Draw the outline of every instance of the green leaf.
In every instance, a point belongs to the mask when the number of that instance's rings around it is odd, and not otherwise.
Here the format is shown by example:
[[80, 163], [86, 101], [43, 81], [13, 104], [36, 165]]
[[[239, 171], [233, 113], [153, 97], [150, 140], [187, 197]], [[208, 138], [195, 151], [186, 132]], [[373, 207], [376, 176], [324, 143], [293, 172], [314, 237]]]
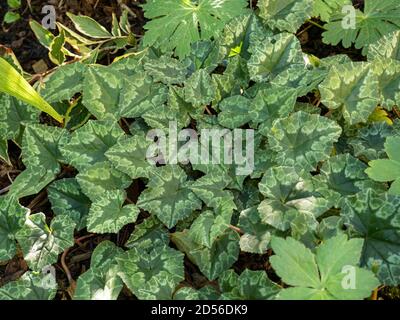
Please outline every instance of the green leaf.
[[55, 298], [57, 291], [57, 283], [55, 277], [51, 273], [43, 275], [44, 274], [38, 274], [32, 271], [28, 271], [22, 275], [22, 277], [15, 281], [6, 284], [0, 288], [0, 300], [52, 300]]
[[221, 298], [224, 300], [273, 300], [280, 289], [278, 285], [269, 280], [265, 271], [254, 271], [246, 269], [238, 276], [233, 270], [229, 270], [223, 273], [218, 282], [222, 292]]
[[369, 61], [381, 58], [386, 59], [400, 60], [400, 31], [396, 31], [389, 34], [379, 38], [376, 42], [372, 43], [368, 48], [367, 56]]
[[76, 224], [78, 231], [86, 227], [86, 220], [91, 204], [90, 199], [83, 194], [78, 183], [75, 178], [68, 178], [53, 182], [47, 189], [50, 203], [51, 203], [53, 212], [57, 215], [69, 216]]
[[363, 157], [369, 160], [373, 160], [377, 159], [386, 158], [386, 153], [384, 149], [384, 145], [386, 138], [395, 134], [398, 130], [391, 126], [386, 123], [374, 123], [370, 125], [361, 129], [357, 132], [357, 136], [349, 140], [349, 144], [353, 147], [354, 151], [354, 155], [358, 157]]
[[153, 77], [154, 81], [163, 83], [168, 85], [177, 84], [182, 84], [185, 80], [187, 72], [185, 66], [178, 60], [167, 56], [163, 56], [157, 59], [150, 59], [143, 65], [145, 70], [149, 75]]
[[377, 74], [374, 72], [369, 63], [361, 62], [352, 62], [332, 67], [327, 77], [319, 87], [321, 95], [322, 101], [326, 106], [332, 109], [339, 109], [342, 113], [346, 121], [350, 124], [355, 124], [361, 122], [366, 122], [369, 116], [375, 109], [379, 103], [379, 87]]
[[74, 300], [117, 300], [118, 297], [123, 287], [122, 281], [117, 274], [119, 269], [118, 268], [116, 258], [124, 252], [109, 241], [102, 241], [95, 249], [92, 255], [90, 269], [78, 277], [77, 285], [74, 296]]
[[80, 186], [82, 191], [91, 201], [95, 201], [108, 191], [113, 191], [127, 189], [132, 182], [128, 176], [121, 172], [117, 170], [108, 162], [100, 162], [93, 165], [82, 171], [78, 174], [76, 178]]
[[2, 196], [0, 199], [0, 262], [6, 261], [11, 259], [16, 253], [16, 235], [23, 225], [26, 217], [30, 213], [29, 209], [22, 207], [15, 198]]
[[30, 106], [25, 104], [13, 97], [8, 95], [0, 95], [0, 137], [6, 140], [18, 139], [22, 131], [24, 126], [31, 123], [37, 123], [39, 119], [39, 112], [34, 108]]
[[[354, 42], [356, 49], [361, 49], [374, 42], [393, 31], [397, 31], [400, 26], [400, 9], [396, 0], [387, 0], [381, 1], [365, 0], [364, 9], [363, 13], [360, 9], [355, 9], [355, 16], [354, 27], [350, 25], [343, 26], [343, 22], [346, 23], [349, 19], [348, 13], [343, 13], [339, 12], [333, 16], [330, 21], [324, 26], [327, 30], [323, 35], [323, 40], [325, 44], [337, 45], [340, 41], [345, 48], [349, 48]], [[366, 49], [362, 53], [366, 53]]]
[[206, 40], [218, 35], [228, 21], [234, 17], [246, 12], [247, 1], [243, 0], [231, 1], [223, 1], [201, 0], [197, 1], [187, 0], [150, 0], [143, 5], [144, 13], [145, 17], [150, 20], [145, 26], [146, 32], [143, 41], [143, 46], [150, 46], [154, 45], [160, 48], [164, 52], [175, 50], [176, 54], [182, 59], [189, 54], [191, 44], [199, 40]]
[[82, 91], [83, 87], [83, 81], [88, 68], [83, 64], [78, 62], [76, 63], [68, 64], [58, 67], [55, 72], [50, 75], [44, 82], [44, 87], [42, 91], [43, 96], [51, 103], [65, 100], [69, 100], [77, 93]]
[[7, 3], [9, 7], [13, 9], [17, 9], [21, 7], [21, 0], [7, 0]]
[[124, 131], [119, 126], [117, 122], [107, 121], [99, 121], [89, 120], [85, 125], [74, 132], [71, 136], [69, 140], [64, 142], [60, 147], [62, 154], [69, 164], [80, 170], [86, 169], [94, 164], [107, 161], [106, 152], [120, 140], [124, 137]]
[[52, 33], [42, 26], [41, 24], [34, 20], [30, 20], [29, 23], [30, 27], [38, 40], [40, 44], [49, 49], [55, 37]]
[[39, 168], [41, 167], [52, 173], [57, 174], [60, 169], [60, 162], [62, 158], [59, 148], [61, 141], [67, 137], [67, 131], [63, 129], [39, 124], [31, 124], [26, 127], [23, 138], [22, 158], [26, 167], [31, 168]]
[[190, 184], [185, 173], [179, 166], [172, 165], [159, 168], [153, 173], [147, 185], [147, 189], [142, 192], [137, 203], [138, 207], [156, 215], [168, 228], [174, 227], [177, 223], [179, 221], [187, 217], [195, 210], [201, 208], [201, 202], [189, 188]]
[[9, 165], [11, 164], [10, 159], [8, 153], [8, 141], [0, 138], [0, 160], [5, 162], [5, 163]]
[[304, 223], [308, 229], [315, 229], [317, 225], [316, 219], [331, 207], [331, 203], [325, 199], [321, 194], [316, 191], [312, 183], [310, 174], [307, 178], [300, 177], [292, 167], [275, 167], [268, 169], [259, 185], [260, 191], [266, 198], [258, 207], [262, 221], [280, 230], [285, 231], [299, 223]]
[[251, 79], [257, 82], [266, 81], [272, 79], [282, 72], [289, 69], [293, 68], [297, 65], [304, 67], [304, 61], [299, 40], [294, 35], [287, 33], [281, 33], [271, 37], [264, 37], [260, 38], [256, 37], [250, 42], [249, 50], [252, 55], [248, 61], [248, 67]]
[[342, 209], [341, 214], [344, 219], [345, 224], [359, 236], [363, 237], [365, 240], [364, 246], [362, 251], [361, 264], [377, 272], [377, 275], [383, 284], [392, 285], [398, 285], [400, 282], [400, 231], [399, 215], [400, 209], [400, 197], [386, 194], [380, 194], [370, 189], [349, 197], [344, 200], [341, 205]]
[[376, 190], [380, 190], [384, 191], [383, 186], [370, 180], [364, 171], [368, 167], [363, 163], [349, 154], [341, 154], [327, 160], [320, 169], [320, 174], [314, 177], [317, 190], [333, 203], [336, 204], [343, 198], [350, 195], [353, 195], [368, 188], [372, 188]]
[[7, 11], [3, 18], [4, 23], [11, 24], [21, 19], [21, 15], [19, 13], [11, 11]]
[[184, 252], [191, 261], [198, 266], [200, 270], [208, 279], [213, 280], [217, 278], [225, 271], [231, 267], [237, 259], [240, 251], [238, 241], [238, 237], [233, 230], [229, 230], [217, 239], [211, 248], [208, 248], [197, 243], [190, 237], [189, 232], [186, 230], [182, 232], [176, 232], [171, 235], [171, 239], [180, 251]]
[[292, 33], [296, 33], [300, 26], [310, 17], [310, 13], [312, 9], [313, 1], [311, 0], [259, 0], [258, 6], [260, 9], [260, 16], [266, 20], [267, 25], [273, 29], [277, 29], [280, 31], [287, 31]]
[[147, 154], [154, 142], [147, 140], [144, 135], [134, 135], [136, 136], [121, 140], [105, 152], [105, 155], [119, 171], [123, 172], [130, 176], [132, 179], [143, 178], [149, 178], [156, 169], [155, 165], [151, 164], [147, 158]]
[[369, 163], [370, 168], [366, 169], [365, 171], [372, 180], [383, 182], [390, 181], [394, 181], [389, 189], [389, 193], [395, 195], [400, 195], [400, 138], [399, 136], [387, 137], [384, 147], [389, 159], [384, 159], [374, 160]]
[[119, 267], [119, 275], [127, 286], [137, 298], [147, 300], [153, 300], [160, 299], [162, 300], [171, 299], [177, 285], [184, 280], [184, 270], [183, 259], [184, 257], [182, 253], [166, 246], [157, 245], [147, 250], [134, 248], [128, 251], [123, 255], [117, 258]]
[[268, 135], [271, 149], [276, 153], [276, 157], [275, 161], [284, 165], [293, 166], [299, 171], [310, 171], [314, 170], [319, 161], [327, 160], [333, 148], [333, 144], [337, 141], [342, 131], [341, 127], [333, 121], [321, 116], [310, 114], [301, 111], [293, 114], [286, 118], [275, 121], [273, 126]]
[[70, 18], [74, 25], [77, 30], [83, 34], [92, 38], [101, 38], [99, 39], [106, 38], [111, 38], [112, 36], [105, 28], [93, 19], [87, 16], [78, 16], [68, 12], [67, 15]]
[[240, 249], [245, 252], [260, 254], [265, 254], [269, 246], [269, 245], [273, 231], [272, 227], [262, 221], [260, 214], [257, 209], [257, 206], [256, 206], [243, 210], [240, 214], [238, 227], [244, 232], [240, 239]]
[[124, 191], [117, 190], [115, 191], [108, 191], [100, 197], [92, 205], [89, 212], [87, 220], [88, 228], [88, 232], [99, 233], [118, 233], [122, 227], [130, 223], [134, 223], [139, 215], [139, 209], [133, 204], [123, 206], [127, 195]]
[[197, 107], [204, 106], [208, 104], [213, 100], [216, 95], [216, 89], [215, 85], [210, 76], [204, 69], [201, 69], [192, 74], [185, 83], [185, 87], [184, 91], [185, 97], [185, 101], [191, 103]]
[[331, 17], [335, 14], [341, 11], [344, 6], [348, 5], [352, 5], [352, 2], [349, 0], [314, 0], [313, 7], [313, 11], [312, 16], [317, 17], [321, 17], [319, 18], [323, 21], [330, 21]]
[[63, 122], [63, 117], [52, 108], [35, 90], [23, 77], [19, 72], [10, 65], [7, 61], [0, 57], [0, 74], [3, 74], [4, 76], [0, 81], [0, 92], [3, 92], [15, 97], [20, 100], [35, 107], [44, 112], [48, 114], [52, 117], [59, 122]]
[[381, 93], [380, 100], [381, 100], [380, 104], [388, 110], [392, 110], [392, 107], [400, 104], [400, 61], [393, 60], [384, 58], [374, 61], [373, 66], [374, 70], [378, 75], [379, 85], [380, 95]]
[[135, 229], [128, 240], [125, 244], [125, 247], [130, 248], [142, 248], [145, 250], [147, 250], [153, 246], [156, 246], [156, 243], [160, 242], [162, 246], [163, 245], [168, 245], [169, 241], [169, 235], [168, 231], [165, 227], [157, 218], [153, 217], [149, 217], [139, 224], [135, 226]]
[[379, 281], [375, 277], [372, 272], [357, 267], [360, 257], [363, 244], [363, 240], [359, 239], [354, 239], [348, 240], [346, 235], [340, 235], [323, 242], [316, 250], [316, 254], [299, 242], [291, 238], [284, 239], [280, 238], [272, 238], [272, 245], [275, 255], [270, 258], [271, 264], [275, 271], [282, 279], [287, 284], [293, 286], [292, 288], [283, 289], [278, 296], [278, 299], [293, 300], [324, 300], [347, 299], [360, 300], [369, 296], [373, 290], [379, 285]]
[[52, 40], [49, 50], [50, 50], [49, 55], [50, 60], [56, 65], [60, 65], [64, 63], [66, 59], [65, 53], [63, 52], [63, 48], [65, 44], [65, 37], [64, 32], [60, 32], [60, 34]]
[[16, 236], [23, 252], [25, 261], [26, 261], [32, 270], [39, 271], [48, 266], [58, 261], [58, 255], [66, 249], [72, 247], [74, 244], [73, 232], [74, 233], [75, 224], [68, 216], [58, 216], [52, 219], [50, 226], [47, 225], [45, 216], [42, 212], [28, 216], [24, 225], [18, 232]]

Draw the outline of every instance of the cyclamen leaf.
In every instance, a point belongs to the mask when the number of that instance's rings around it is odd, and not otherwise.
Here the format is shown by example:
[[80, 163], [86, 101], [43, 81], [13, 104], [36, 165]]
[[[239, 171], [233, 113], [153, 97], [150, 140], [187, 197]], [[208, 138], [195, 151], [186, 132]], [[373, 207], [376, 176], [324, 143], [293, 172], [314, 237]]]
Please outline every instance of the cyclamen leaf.
[[380, 194], [370, 189], [368, 190], [346, 198], [341, 205], [342, 208], [341, 215], [344, 219], [345, 224], [359, 235], [365, 239], [365, 243], [362, 252], [361, 265], [377, 271], [377, 275], [382, 283], [394, 286], [400, 284], [400, 225], [399, 221], [400, 205], [400, 197], [386, 194]]
[[108, 191], [122, 190], [128, 188], [132, 181], [128, 176], [121, 172], [117, 170], [108, 162], [100, 162], [80, 172], [76, 177], [82, 191], [91, 201], [95, 201]]
[[39, 271], [48, 266], [58, 261], [58, 255], [66, 249], [74, 245], [73, 232], [74, 232], [75, 224], [68, 216], [56, 216], [51, 222], [50, 227], [46, 223], [46, 216], [42, 213], [38, 213], [27, 217], [24, 225], [18, 232], [16, 236], [24, 254], [24, 258], [32, 270]]
[[400, 60], [400, 31], [396, 31], [381, 38], [377, 41], [369, 46], [367, 56], [369, 61], [381, 58], [387, 59]]
[[[315, 254], [309, 249], [299, 242], [291, 238], [284, 239], [278, 238], [272, 238], [272, 247], [275, 253], [270, 259], [273, 268], [283, 281], [294, 287], [283, 289], [278, 295], [278, 299], [293, 300], [303, 299], [320, 300], [351, 299], [356, 300], [360, 300], [369, 296], [379, 283], [372, 272], [356, 267], [359, 261], [363, 243], [362, 239], [354, 239], [348, 240], [346, 235], [339, 235], [324, 242], [318, 247]], [[350, 267], [355, 278], [353, 287], [345, 287], [343, 283]]]
[[273, 300], [281, 288], [270, 280], [269, 280], [265, 271], [254, 271], [246, 269], [238, 276], [233, 270], [229, 270], [223, 273], [219, 280], [219, 284], [223, 293], [221, 297], [224, 300]]
[[166, 246], [157, 245], [146, 250], [134, 248], [128, 251], [121, 256], [117, 258], [120, 271], [118, 274], [130, 290], [140, 299], [151, 300], [160, 299], [164, 300], [171, 299], [176, 287], [184, 278], [183, 257], [182, 253]]
[[400, 138], [399, 136], [387, 137], [384, 147], [389, 159], [384, 159], [374, 160], [369, 163], [370, 168], [366, 169], [365, 171], [372, 180], [384, 182], [389, 181], [394, 181], [389, 189], [389, 193], [395, 195], [400, 195]]
[[144, 69], [149, 75], [153, 77], [154, 81], [164, 83], [168, 85], [177, 84], [182, 84], [185, 80], [187, 72], [185, 66], [178, 60], [167, 56], [163, 56], [158, 59], [151, 59], [144, 63]]
[[165, 227], [157, 218], [153, 217], [149, 217], [140, 224], [136, 225], [135, 228], [127, 242], [125, 243], [125, 247], [130, 248], [135, 248], [133, 247], [142, 248], [146, 250], [154, 246], [159, 242], [161, 246], [162, 245], [169, 245], [169, 235], [168, 231]]
[[350, 124], [356, 124], [360, 122], [366, 122], [369, 116], [379, 104], [379, 86], [377, 74], [374, 72], [369, 63], [361, 62], [352, 62], [341, 65], [333, 66], [330, 71], [327, 77], [319, 87], [323, 103], [330, 108], [335, 109], [340, 108], [346, 121]]
[[22, 156], [24, 164], [29, 168], [43, 168], [49, 172], [56, 174], [60, 170], [60, 166], [59, 162], [62, 158], [59, 148], [59, 144], [67, 136], [67, 131], [61, 128], [37, 124], [32, 124], [27, 126], [24, 133], [23, 140]]
[[258, 38], [251, 40], [249, 50], [252, 55], [248, 61], [248, 67], [251, 79], [258, 82], [267, 81], [274, 78], [280, 73], [297, 65], [301, 65], [304, 69], [304, 61], [299, 40], [294, 35], [287, 33], [281, 33], [272, 37]]
[[280, 31], [286, 31], [290, 32], [295, 33], [304, 22], [310, 17], [310, 13], [312, 9], [313, 1], [311, 0], [262, 0], [257, 4], [260, 9], [260, 16], [266, 20], [267, 25], [273, 29], [277, 29]]
[[384, 145], [386, 138], [395, 134], [398, 130], [391, 126], [386, 123], [374, 123], [370, 125], [359, 130], [357, 136], [349, 140], [349, 144], [353, 147], [354, 151], [354, 155], [358, 157], [363, 157], [369, 160], [373, 160], [382, 158], [386, 158], [386, 153], [384, 149]]
[[364, 8], [363, 12], [358, 9], [355, 9], [355, 16], [354, 27], [348, 23], [344, 25], [348, 28], [343, 28], [343, 21], [348, 21], [347, 13], [342, 13], [340, 12], [331, 17], [331, 21], [324, 26], [328, 30], [323, 33], [323, 41], [328, 44], [335, 45], [342, 41], [342, 43], [345, 48], [349, 48], [354, 43], [356, 49], [364, 48], [363, 53], [367, 52], [366, 46], [378, 40], [383, 36], [397, 30], [400, 26], [400, 11], [397, 0], [387, 0], [381, 1], [365, 0]]
[[0, 138], [0, 160], [5, 162], [6, 164], [10, 165], [10, 159], [8, 153], [8, 144], [7, 140], [4, 140]]
[[181, 59], [188, 55], [190, 51], [190, 45], [199, 40], [206, 40], [218, 34], [229, 20], [235, 16], [245, 13], [247, 4], [246, 0], [225, 0], [221, 1], [209, 0], [191, 1], [193, 0], [151, 0], [143, 5], [145, 17], [151, 20], [145, 24], [146, 33], [142, 43], [146, 46], [157, 45], [164, 53], [175, 49], [176, 53]]
[[97, 163], [107, 161], [105, 154], [108, 149], [115, 145], [118, 141], [124, 137], [124, 133], [123, 131], [116, 122], [108, 121], [99, 121], [89, 120], [84, 126], [75, 131], [67, 141], [64, 141], [60, 148], [63, 155], [68, 162], [70, 164], [79, 170], [83, 170]]
[[184, 91], [185, 95], [185, 101], [192, 103], [194, 106], [198, 107], [206, 105], [210, 103], [214, 98], [216, 94], [216, 89], [215, 85], [210, 76], [204, 69], [201, 69], [192, 74], [190, 78], [185, 82], [185, 87]]
[[77, 229], [80, 230], [86, 227], [87, 221], [86, 223], [87, 217], [91, 203], [90, 199], [83, 194], [78, 183], [75, 178], [67, 178], [69, 179], [64, 179], [53, 182], [48, 188], [48, 196], [51, 203], [53, 212], [57, 215], [62, 215], [69, 216], [76, 224]]
[[153, 214], [169, 228], [174, 227], [177, 223], [179, 221], [187, 217], [195, 210], [201, 208], [201, 202], [189, 188], [190, 184], [184, 171], [179, 167], [174, 164], [159, 168], [152, 175], [146, 189], [142, 192], [137, 203], [138, 207], [148, 211]]
[[57, 292], [57, 283], [55, 277], [51, 274], [41, 275], [43, 274], [38, 274], [32, 271], [28, 271], [22, 275], [22, 277], [15, 281], [8, 283], [0, 288], [0, 300], [50, 300], [54, 299]]
[[24, 125], [33, 123], [37, 123], [39, 118], [39, 112], [34, 108], [19, 101], [15, 98], [9, 95], [1, 94], [0, 97], [0, 139], [9, 140], [18, 138], [19, 135], [22, 131]]
[[128, 175], [133, 179], [141, 178], [149, 178], [156, 169], [155, 165], [149, 162], [147, 154], [151, 154], [150, 149], [154, 142], [148, 141], [144, 135], [136, 135], [134, 136], [120, 141], [110, 148], [105, 154], [105, 155], [117, 169]]
[[307, 179], [300, 177], [292, 167], [273, 167], [267, 171], [259, 185], [260, 191], [266, 198], [258, 207], [262, 221], [284, 232], [295, 225], [299, 220], [305, 223], [311, 230], [316, 228], [317, 224], [316, 219], [331, 207], [331, 203], [315, 190], [310, 177]]
[[77, 285], [74, 296], [74, 300], [116, 300], [121, 292], [123, 285], [122, 281], [117, 274], [119, 269], [118, 268], [116, 258], [122, 254], [123, 250], [117, 247], [111, 241], [102, 241], [95, 249], [92, 255], [90, 269], [84, 273], [78, 278]]
[[16, 235], [23, 225], [26, 217], [30, 213], [29, 209], [22, 207], [15, 198], [11, 197], [4, 197], [0, 197], [0, 262], [6, 261], [11, 259], [16, 253]]
[[126, 198], [126, 192], [117, 190], [115, 191], [108, 191], [100, 197], [92, 205], [89, 212], [87, 220], [88, 228], [88, 232], [101, 233], [118, 233], [123, 226], [136, 221], [140, 210], [133, 204], [123, 206]]
[[267, 224], [262, 221], [260, 214], [257, 209], [257, 206], [243, 210], [240, 214], [238, 227], [244, 232], [240, 239], [240, 247], [242, 251], [247, 252], [259, 254], [263, 254], [268, 250], [273, 231], [273, 228]]
[[387, 109], [392, 110], [393, 106], [396, 106], [400, 104], [400, 61], [398, 61], [387, 59], [380, 59], [374, 62], [373, 67], [378, 75], [379, 86], [381, 97], [381, 105]]
[[238, 243], [238, 235], [232, 230], [228, 230], [220, 237], [214, 243], [212, 247], [208, 248], [197, 243], [190, 237], [189, 232], [186, 230], [182, 232], [176, 232], [171, 235], [171, 239], [180, 251], [184, 252], [191, 261], [198, 266], [201, 272], [210, 280], [214, 280], [220, 276], [225, 271], [231, 267], [237, 259], [239, 254], [240, 249]]
[[368, 167], [363, 163], [349, 154], [342, 154], [328, 159], [323, 165], [320, 170], [320, 174], [312, 178], [317, 182], [316, 189], [334, 204], [338, 204], [341, 199], [347, 196], [355, 194], [368, 188], [372, 188], [376, 190], [380, 189], [384, 191], [383, 186], [370, 180], [364, 171]]
[[294, 166], [297, 171], [310, 171], [314, 170], [319, 161], [326, 160], [332, 151], [334, 142], [337, 142], [342, 130], [340, 126], [333, 121], [321, 116], [309, 114], [301, 111], [293, 114], [286, 118], [275, 121], [273, 126], [268, 135], [271, 149], [277, 153], [275, 161], [283, 165]]

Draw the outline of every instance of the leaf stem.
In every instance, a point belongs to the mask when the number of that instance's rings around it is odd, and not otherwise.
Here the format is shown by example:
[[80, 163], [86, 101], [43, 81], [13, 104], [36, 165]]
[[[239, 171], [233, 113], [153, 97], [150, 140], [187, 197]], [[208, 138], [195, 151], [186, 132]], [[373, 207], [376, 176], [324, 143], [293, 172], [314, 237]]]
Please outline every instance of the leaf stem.
[[323, 30], [327, 30], [326, 28], [314, 21], [310, 19], [309, 19], [305, 21], [307, 21], [307, 22], [313, 25], [318, 27], [319, 28]]

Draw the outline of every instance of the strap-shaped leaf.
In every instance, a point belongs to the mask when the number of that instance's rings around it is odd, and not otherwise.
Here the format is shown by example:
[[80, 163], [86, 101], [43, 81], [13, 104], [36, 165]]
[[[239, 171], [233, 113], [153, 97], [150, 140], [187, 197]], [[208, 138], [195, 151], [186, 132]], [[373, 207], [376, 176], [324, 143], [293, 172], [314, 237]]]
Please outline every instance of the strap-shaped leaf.
[[287, 31], [292, 33], [296, 33], [299, 28], [309, 17], [312, 10], [313, 0], [262, 0], [257, 4], [260, 9], [260, 16], [266, 20], [267, 25], [273, 29], [277, 29], [280, 31]]
[[207, 0], [191, 1], [193, 0], [150, 0], [143, 5], [144, 12], [147, 19], [152, 19], [145, 26], [146, 32], [142, 43], [146, 46], [150, 46], [154, 45], [161, 48], [164, 53], [175, 49], [177, 55], [182, 59], [190, 52], [190, 47], [191, 43], [201, 40], [206, 40], [218, 34], [229, 20], [235, 16], [245, 13], [247, 4], [246, 0], [225, 0], [221, 1]]
[[78, 16], [71, 13], [67, 13], [67, 15], [71, 20], [74, 24], [75, 28], [83, 34], [92, 38], [109, 38], [113, 36], [102, 26], [99, 23], [93, 19], [87, 16]]
[[[272, 238], [272, 247], [275, 253], [270, 259], [271, 264], [275, 271], [282, 279], [286, 283], [294, 287], [284, 289], [278, 294], [278, 299], [291, 300], [324, 300], [347, 299], [360, 300], [369, 296], [379, 283], [372, 272], [357, 267], [359, 261], [363, 243], [362, 239], [354, 239], [348, 240], [346, 235], [340, 235], [323, 242], [317, 249], [316, 254], [313, 253], [301, 243], [291, 238], [284, 239], [280, 238]], [[352, 286], [347, 286], [343, 285], [347, 279], [345, 278], [348, 273], [347, 268], [351, 269], [353, 279]]]
[[197, 243], [191, 238], [187, 230], [182, 232], [176, 232], [171, 235], [171, 240], [173, 241], [180, 251], [184, 252], [191, 261], [198, 266], [200, 270], [208, 279], [213, 280], [217, 278], [225, 271], [230, 268], [237, 259], [240, 251], [238, 241], [238, 236], [234, 231], [229, 229], [221, 236], [216, 240], [211, 248], [208, 248]]
[[333, 121], [321, 116], [307, 113], [301, 111], [295, 113], [288, 117], [283, 119], [277, 119], [268, 135], [271, 149], [277, 153], [275, 161], [284, 165], [293, 166], [299, 171], [310, 171], [314, 170], [318, 162], [327, 159], [332, 151], [334, 142], [337, 142], [342, 130], [340, 126]]
[[92, 255], [90, 269], [78, 277], [77, 285], [74, 296], [74, 300], [116, 300], [121, 292], [123, 285], [122, 281], [118, 275], [118, 268], [116, 258], [124, 252], [110, 241], [102, 241], [95, 249]]
[[370, 189], [349, 197], [344, 200], [341, 213], [346, 225], [356, 232], [359, 235], [365, 239], [365, 242], [362, 253], [361, 264], [374, 270], [377, 270], [377, 275], [382, 283], [389, 285], [398, 285], [400, 281], [400, 224], [398, 219], [400, 210], [400, 197], [386, 194], [380, 194]]
[[24, 225], [17, 234], [18, 243], [19, 243], [24, 254], [24, 258], [32, 270], [39, 271], [48, 266], [58, 261], [58, 255], [66, 249], [74, 245], [74, 240], [73, 235], [75, 224], [68, 216], [56, 216], [51, 222], [50, 226], [47, 225], [45, 216], [42, 212], [28, 216]]
[[15, 255], [16, 251], [16, 235], [23, 225], [27, 215], [30, 212], [29, 209], [22, 207], [15, 198], [11, 197], [4, 197], [0, 197], [0, 262], [9, 260]]
[[[348, 23], [343, 24], [349, 20], [348, 12], [339, 12], [332, 17], [330, 22], [325, 25], [327, 31], [323, 33], [323, 41], [328, 44], [335, 45], [342, 41], [343, 47], [348, 48], [354, 43], [357, 49], [364, 48], [369, 44], [373, 43], [378, 40], [383, 36], [389, 34], [390, 32], [397, 31], [400, 25], [400, 9], [396, 0], [387, 0], [381, 1], [365, 0], [364, 9], [363, 13], [360, 9], [355, 9], [355, 17], [354, 26]], [[366, 53], [366, 48], [362, 51]]]
[[57, 283], [55, 277], [50, 273], [45, 275], [36, 273], [32, 271], [28, 271], [22, 275], [22, 277], [15, 281], [8, 283], [0, 288], [0, 300], [53, 300], [57, 292]]
[[304, 66], [304, 61], [299, 40], [294, 35], [287, 33], [281, 33], [271, 37], [255, 37], [251, 39], [249, 50], [252, 55], [248, 61], [248, 67], [251, 79], [257, 82], [266, 81], [272, 79], [280, 73], [297, 65]]
[[90, 199], [84, 195], [78, 183], [75, 178], [70, 178], [64, 179], [53, 182], [47, 189], [49, 200], [51, 203], [53, 212], [57, 215], [64, 215], [70, 217], [76, 224], [77, 229], [80, 230], [86, 227], [86, 220], [91, 204]]
[[325, 80], [319, 87], [323, 103], [330, 108], [335, 109], [339, 108], [347, 122], [354, 124], [361, 122], [366, 122], [369, 116], [379, 104], [379, 86], [377, 74], [372, 69], [370, 63], [360, 62], [354, 62], [341, 65], [333, 66]]
[[135, 205], [131, 204], [124, 206], [126, 195], [124, 191], [117, 190], [115, 191], [108, 191], [100, 196], [97, 201], [93, 202], [88, 215], [87, 222], [89, 232], [100, 233], [118, 233], [122, 227], [127, 224], [135, 222], [139, 214], [139, 210]]
[[159, 168], [150, 178], [150, 180], [147, 186], [148, 188], [141, 193], [137, 205], [141, 208], [155, 215], [169, 228], [171, 228], [175, 226], [177, 222], [187, 217], [195, 210], [201, 208], [201, 202], [189, 188], [190, 184], [184, 171], [179, 167], [174, 164]]
[[222, 293], [221, 299], [226, 300], [273, 300], [280, 289], [278, 285], [274, 284], [267, 276], [266, 271], [253, 271], [246, 268], [240, 275], [236, 274], [233, 270], [229, 270], [223, 273], [219, 279], [219, 283]]
[[162, 299], [162, 300], [171, 299], [176, 287], [184, 278], [184, 272], [183, 261], [184, 255], [180, 252], [166, 246], [157, 245], [151, 249], [145, 250], [134, 248], [128, 251], [123, 255], [117, 258], [120, 271], [118, 274], [127, 286], [138, 298], [147, 300]]
[[85, 169], [96, 163], [102, 162], [107, 160], [105, 155], [106, 151], [117, 143], [124, 135], [123, 131], [116, 122], [106, 121], [98, 121], [90, 120], [82, 127], [77, 130], [71, 135], [70, 139], [64, 142], [60, 147], [61, 151], [67, 162], [79, 170]]
[[273, 167], [267, 171], [259, 185], [260, 192], [267, 198], [258, 206], [262, 221], [280, 230], [285, 231], [291, 227], [296, 226], [297, 220], [301, 221], [307, 224], [309, 229], [315, 229], [317, 225], [316, 219], [331, 207], [331, 203], [324, 198], [320, 193], [316, 192], [309, 176], [307, 180], [297, 174], [294, 168], [290, 167]]

